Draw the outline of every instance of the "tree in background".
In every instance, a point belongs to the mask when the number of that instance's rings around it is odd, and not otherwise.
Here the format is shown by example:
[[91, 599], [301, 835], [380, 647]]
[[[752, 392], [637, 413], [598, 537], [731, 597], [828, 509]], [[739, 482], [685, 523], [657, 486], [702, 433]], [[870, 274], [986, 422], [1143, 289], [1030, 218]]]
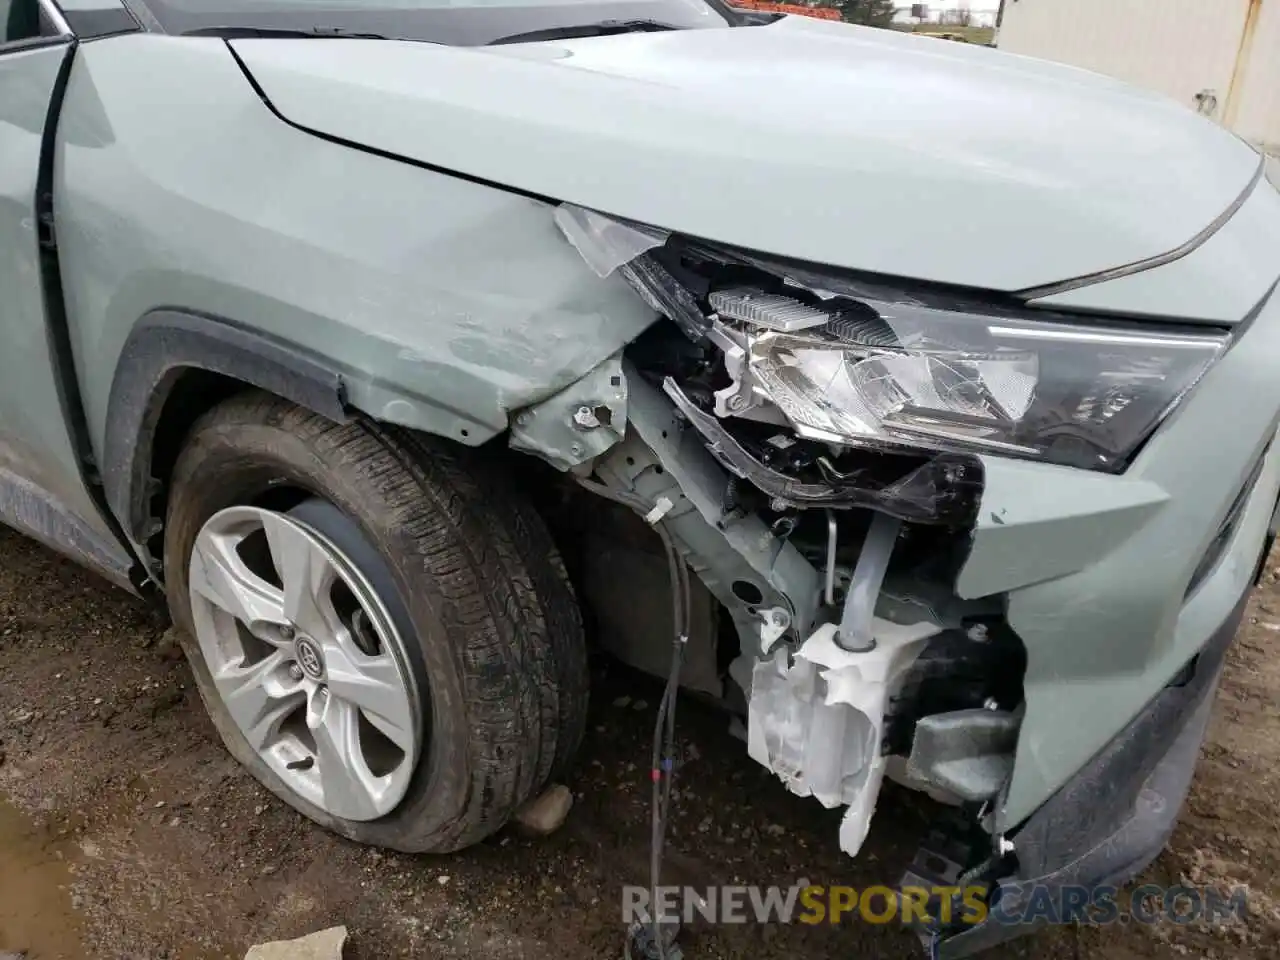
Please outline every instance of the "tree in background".
[[896, 12], [896, 3], [892, 0], [835, 0], [830, 5], [841, 11], [842, 17], [846, 22], [885, 28], [891, 26]]

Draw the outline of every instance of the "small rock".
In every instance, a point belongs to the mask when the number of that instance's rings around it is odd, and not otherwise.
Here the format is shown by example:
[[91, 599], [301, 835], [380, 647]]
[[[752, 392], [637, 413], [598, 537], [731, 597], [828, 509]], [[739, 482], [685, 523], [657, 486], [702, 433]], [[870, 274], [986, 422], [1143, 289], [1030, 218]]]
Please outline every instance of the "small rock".
[[613, 706], [616, 708], [625, 708], [631, 704], [631, 697], [624, 695], [617, 698], [613, 701]]
[[772, 824], [765, 825], [764, 832], [774, 836], [783, 836], [786, 832], [784, 827], [778, 824]]
[[176, 827], [180, 825], [180, 818], [174, 816], [169, 822], [169, 827]]
[[164, 800], [159, 800], [154, 804], [154, 808], [157, 809], [163, 808], [166, 804]]
[[170, 627], [161, 637], [156, 646], [156, 651], [162, 659], [170, 661], [180, 659], [183, 655], [176, 626]]
[[277, 872], [277, 867], [271, 863], [262, 867], [261, 872], [262, 876], [271, 876]]
[[437, 878], [438, 885], [444, 886], [450, 883], [451, 878], [447, 875], [442, 875]]
[[637, 699], [632, 706], [635, 711], [642, 711], [647, 709], [648, 707], [647, 701], [641, 699]]
[[340, 926], [327, 929], [296, 940], [271, 942], [252, 947], [246, 955], [245, 960], [341, 960], [343, 949], [347, 936], [346, 926]]
[[523, 806], [516, 812], [514, 819], [525, 831], [535, 836], [547, 836], [559, 829], [564, 822], [573, 804], [572, 792], [563, 784], [554, 784], [538, 797]]

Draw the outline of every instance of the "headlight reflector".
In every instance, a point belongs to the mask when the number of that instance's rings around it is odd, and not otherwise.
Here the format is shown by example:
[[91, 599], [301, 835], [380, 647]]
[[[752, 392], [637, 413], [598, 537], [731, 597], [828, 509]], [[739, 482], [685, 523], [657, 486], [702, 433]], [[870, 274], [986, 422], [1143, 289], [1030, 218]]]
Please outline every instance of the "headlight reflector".
[[747, 336], [749, 368], [759, 390], [779, 407], [802, 436], [839, 443], [908, 446], [1017, 456], [1104, 471], [1122, 470], [1130, 456], [1226, 347], [1229, 334], [1173, 331], [1140, 324], [1087, 324], [1042, 320], [822, 293], [813, 304], [751, 287], [710, 293], [709, 301], [723, 319], [738, 320]]

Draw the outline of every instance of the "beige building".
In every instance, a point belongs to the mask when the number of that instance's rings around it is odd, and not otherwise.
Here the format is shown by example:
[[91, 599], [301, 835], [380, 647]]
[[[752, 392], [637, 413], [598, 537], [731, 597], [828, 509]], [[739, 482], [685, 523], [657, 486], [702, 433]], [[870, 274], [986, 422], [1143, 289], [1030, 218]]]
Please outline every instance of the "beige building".
[[1002, 49], [1076, 65], [1160, 91], [1228, 126], [1249, 140], [1280, 152], [1280, 0], [1004, 0], [997, 45]]

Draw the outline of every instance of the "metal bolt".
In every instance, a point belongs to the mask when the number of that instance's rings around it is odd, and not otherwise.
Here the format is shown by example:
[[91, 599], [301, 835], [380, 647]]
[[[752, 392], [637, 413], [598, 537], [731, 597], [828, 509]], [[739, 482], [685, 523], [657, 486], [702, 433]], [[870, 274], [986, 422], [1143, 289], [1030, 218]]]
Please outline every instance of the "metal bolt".
[[295, 630], [290, 624], [280, 625], [278, 629], [279, 636], [285, 641], [289, 641], [293, 639], [295, 635]]
[[999, 710], [999, 703], [995, 698], [989, 697], [983, 702], [983, 708], [989, 711], [995, 711]]
[[291, 663], [288, 668], [288, 672], [291, 679], [295, 681], [300, 681], [304, 679], [304, 672], [301, 666], [296, 663]]
[[569, 448], [571, 455], [575, 457], [580, 457], [584, 454], [585, 450], [582, 444], [574, 443]]
[[595, 412], [591, 407], [583, 405], [579, 407], [573, 415], [573, 420], [576, 425], [584, 429], [593, 429], [600, 426], [600, 421]]
[[531, 422], [532, 416], [528, 411], [517, 414], [516, 421], [517, 425], [524, 426]]
[[743, 396], [739, 394], [731, 395], [727, 400], [727, 406], [730, 410], [737, 411], [742, 410], [747, 404], [747, 399]]
[[970, 626], [967, 632], [968, 639], [978, 643], [985, 643], [989, 638], [987, 625], [978, 623]]

